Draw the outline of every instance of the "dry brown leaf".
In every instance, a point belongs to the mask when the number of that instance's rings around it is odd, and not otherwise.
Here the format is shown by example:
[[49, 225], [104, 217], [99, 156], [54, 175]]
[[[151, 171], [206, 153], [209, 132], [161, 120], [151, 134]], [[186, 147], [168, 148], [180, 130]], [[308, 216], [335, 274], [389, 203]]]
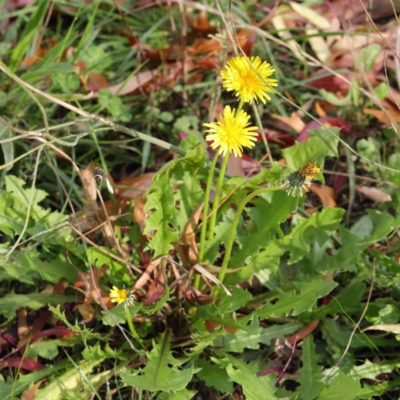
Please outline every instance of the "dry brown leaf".
[[375, 202], [381, 203], [383, 202], [392, 201], [392, 199], [390, 195], [375, 187], [364, 186], [360, 185], [356, 185], [356, 190]]
[[316, 319], [310, 323], [306, 326], [302, 328], [295, 334], [289, 337], [287, 340], [290, 344], [294, 344], [295, 340], [297, 342], [303, 339], [312, 333], [317, 327], [319, 325], [320, 319]]
[[18, 315], [18, 327], [17, 329], [18, 335], [20, 338], [27, 334], [29, 332], [30, 328], [28, 327], [27, 320], [27, 316], [28, 314], [26, 309], [21, 309], [21, 310]]
[[[109, 86], [108, 89], [114, 95], [122, 96], [133, 92], [142, 87], [152, 80], [157, 74], [156, 69], [151, 71], [145, 71], [138, 73], [131, 77], [128, 81], [124, 81], [115, 85]], [[98, 97], [98, 93], [94, 93], [93, 96], [94, 98]]]
[[92, 305], [91, 304], [91, 299], [87, 298], [85, 298], [85, 299], [83, 304], [78, 305], [78, 311], [84, 319], [87, 322], [91, 321], [95, 315], [95, 311]]
[[183, 248], [184, 255], [188, 257], [193, 263], [197, 263], [198, 259], [198, 251], [195, 236], [195, 231], [196, 229], [203, 210], [204, 202], [201, 202], [192, 213], [189, 219], [186, 223], [183, 230], [181, 237], [181, 243], [187, 245], [187, 251]]
[[164, 272], [160, 269], [161, 270], [157, 271], [156, 275], [153, 281], [150, 285], [143, 302], [144, 305], [148, 305], [156, 303], [163, 295], [165, 292], [165, 276]]
[[115, 197], [131, 198], [135, 198], [139, 196], [143, 196], [144, 192], [151, 186], [152, 180], [154, 176], [154, 173], [146, 173], [139, 176], [131, 178], [127, 178], [122, 180], [115, 184], [114, 191]]
[[85, 201], [83, 207], [85, 212], [95, 212], [97, 208], [96, 197], [97, 199], [97, 185], [93, 173], [92, 165], [89, 165], [88, 168], [81, 171], [82, 189], [82, 196]]
[[44, 380], [45, 379], [42, 379], [34, 384], [33, 387], [27, 390], [25, 390], [21, 398], [21, 400], [34, 400], [36, 392], [39, 387]]
[[[37, 46], [37, 49], [35, 55], [30, 56], [23, 60], [21, 63], [22, 66], [29, 67], [33, 65], [38, 63], [44, 55], [45, 55], [59, 42], [55, 39], [53, 38], [49, 38], [42, 41], [41, 45]], [[43, 45], [45, 45], [45, 48], [43, 48]]]
[[274, 114], [272, 116], [288, 125], [297, 133], [301, 133], [304, 129], [306, 125], [302, 120], [299, 115], [295, 112], [293, 112], [290, 117], [283, 116]]
[[334, 199], [334, 192], [333, 188], [329, 187], [329, 186], [312, 184], [310, 187], [310, 191], [316, 194], [320, 199], [323, 206], [324, 207], [336, 207], [336, 203]]
[[151, 273], [153, 272], [155, 268], [159, 265], [163, 257], [159, 257], [151, 262], [143, 273], [141, 277], [135, 282], [134, 289], [135, 290], [142, 288], [147, 282], [150, 278]]

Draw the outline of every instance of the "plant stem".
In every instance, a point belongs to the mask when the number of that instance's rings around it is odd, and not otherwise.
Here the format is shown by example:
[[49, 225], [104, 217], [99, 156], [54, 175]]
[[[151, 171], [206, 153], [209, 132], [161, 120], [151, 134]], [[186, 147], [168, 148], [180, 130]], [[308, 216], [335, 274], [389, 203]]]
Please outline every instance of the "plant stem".
[[[234, 218], [230, 231], [229, 237], [226, 245], [224, 257], [220, 272], [218, 276], [218, 279], [222, 284], [224, 279], [229, 262], [235, 236], [237, 226], [242, 212], [247, 203], [255, 197], [263, 193], [276, 191], [283, 189], [279, 186], [272, 186], [274, 187], [261, 188], [256, 190], [245, 197], [239, 205]], [[213, 292], [213, 298], [215, 299], [219, 292], [220, 287], [216, 286]]]
[[[209, 207], [209, 201], [214, 172], [215, 168], [218, 158], [218, 152], [216, 152], [210, 168], [207, 183], [204, 201], [202, 220], [202, 225], [201, 230], [199, 252], [198, 259], [199, 265], [204, 261], [203, 259], [205, 251], [205, 242], [207, 227], [207, 219]], [[199, 290], [201, 275], [197, 274], [195, 278], [195, 282], [194, 287]]]
[[132, 318], [129, 310], [129, 306], [128, 305], [125, 309], [127, 322], [129, 327], [129, 329], [133, 337], [141, 344], [143, 343], [143, 341], [136, 331], [132, 321]]
[[260, 131], [267, 153], [271, 166], [272, 166], [273, 162], [273, 161], [269, 146], [262, 124], [260, 116], [256, 105], [254, 101], [252, 103], [252, 107], [253, 111], [256, 121], [256, 123]]
[[210, 219], [208, 233], [208, 239], [210, 240], [211, 239], [213, 235], [216, 222], [218, 208], [219, 206], [221, 190], [222, 186], [229, 157], [229, 153], [228, 151], [224, 157], [219, 175], [215, 192], [212, 210], [212, 213]]

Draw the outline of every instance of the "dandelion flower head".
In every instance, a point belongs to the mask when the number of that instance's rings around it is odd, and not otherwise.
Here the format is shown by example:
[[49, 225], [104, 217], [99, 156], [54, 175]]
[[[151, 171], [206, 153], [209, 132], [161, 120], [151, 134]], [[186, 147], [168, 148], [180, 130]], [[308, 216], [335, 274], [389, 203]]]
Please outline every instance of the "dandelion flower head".
[[282, 188], [287, 191], [288, 194], [294, 197], [298, 194], [302, 196], [307, 192], [308, 192], [311, 185], [311, 181], [320, 170], [316, 163], [309, 163], [297, 170], [298, 171], [293, 172], [288, 176], [286, 181], [283, 183]]
[[[272, 93], [276, 92], [269, 86], [278, 86], [277, 80], [269, 77], [276, 71], [268, 62], [264, 61], [258, 56], [248, 59], [243, 56], [237, 56], [228, 61], [224, 69], [220, 73], [223, 80], [222, 85], [228, 91], [235, 91], [237, 96], [244, 102], [251, 103], [254, 98], [257, 102], [258, 97], [265, 105], [266, 101], [271, 99], [268, 93]], [[268, 85], [265, 84], [266, 81]]]
[[128, 295], [128, 291], [125, 289], [118, 289], [118, 287], [114, 286], [110, 292], [110, 294], [111, 302], [115, 302], [119, 304], [123, 303], [127, 301], [129, 296]]
[[225, 106], [223, 116], [221, 113], [219, 122], [206, 123], [202, 125], [208, 128], [205, 132], [210, 134], [206, 136], [206, 141], [211, 141], [211, 149], [218, 149], [219, 154], [225, 156], [228, 151], [230, 155], [233, 152], [235, 156], [242, 157], [243, 147], [250, 148], [254, 146], [254, 143], [257, 139], [258, 134], [253, 132], [259, 128], [250, 125], [249, 121], [250, 117], [245, 111], [241, 110], [235, 115], [236, 111], [229, 106]]

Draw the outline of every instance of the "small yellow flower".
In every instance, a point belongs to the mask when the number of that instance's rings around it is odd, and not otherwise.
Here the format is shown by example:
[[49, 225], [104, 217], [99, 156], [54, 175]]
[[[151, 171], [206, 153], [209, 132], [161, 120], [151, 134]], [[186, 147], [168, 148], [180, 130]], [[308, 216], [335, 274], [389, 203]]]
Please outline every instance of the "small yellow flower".
[[320, 168], [318, 167], [317, 167], [316, 163], [307, 163], [307, 164], [299, 169], [299, 174], [309, 180], [312, 180], [316, 174], [320, 172]]
[[288, 194], [294, 197], [298, 194], [302, 196], [307, 192], [308, 192], [311, 185], [311, 181], [320, 170], [315, 163], [309, 163], [294, 172], [290, 173], [286, 181], [283, 183], [282, 188], [287, 191]]
[[[276, 70], [268, 63], [257, 56], [249, 59], [243, 56], [233, 57], [230, 61], [228, 61], [224, 69], [220, 73], [223, 79], [223, 87], [228, 91], [235, 91], [237, 96], [244, 102], [251, 103], [254, 98], [257, 102], [258, 97], [265, 105], [266, 99], [270, 100], [268, 93], [272, 93], [276, 92], [269, 86], [279, 86], [276, 79], [269, 78]], [[269, 87], [264, 82], [264, 81], [268, 83]]]
[[258, 133], [252, 132], [258, 129], [256, 126], [248, 126], [250, 117], [245, 111], [241, 110], [235, 116], [235, 109], [233, 109], [229, 106], [225, 106], [224, 111], [224, 115], [220, 114], [220, 119], [218, 122], [206, 123], [202, 124], [209, 129], [204, 132], [211, 133], [205, 137], [207, 141], [212, 141], [211, 148], [214, 149], [218, 149], [219, 154], [225, 156], [228, 151], [230, 155], [233, 152], [236, 156], [241, 157], [243, 148], [244, 147], [250, 148], [254, 146], [253, 142], [257, 140]]
[[128, 299], [128, 293], [126, 289], [119, 289], [115, 286], [113, 286], [113, 288], [110, 292], [110, 294], [111, 302], [115, 302], [119, 304], [126, 302]]

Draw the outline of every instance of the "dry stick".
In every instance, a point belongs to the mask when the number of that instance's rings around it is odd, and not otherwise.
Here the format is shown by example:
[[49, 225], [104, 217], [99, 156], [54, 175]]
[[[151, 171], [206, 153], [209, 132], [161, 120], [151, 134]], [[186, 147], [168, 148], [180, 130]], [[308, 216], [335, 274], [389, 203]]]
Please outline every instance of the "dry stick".
[[335, 365], [331, 370], [331, 371], [324, 379], [325, 383], [334, 372], [335, 368], [337, 368], [346, 355], [351, 345], [351, 343], [355, 334], [355, 333], [363, 319], [368, 309], [370, 301], [372, 294], [375, 277], [376, 265], [374, 261], [373, 266], [372, 278], [369, 292], [366, 304], [362, 313], [350, 336], [348, 343], [342, 355]]
[[125, 127], [118, 125], [103, 117], [84, 111], [38, 89], [23, 80], [8, 70], [8, 68], [0, 61], [0, 70], [23, 87], [27, 88], [52, 102], [62, 106], [78, 114], [91, 120], [94, 120], [113, 128], [115, 131], [119, 131], [161, 147], [175, 152], [181, 155], [186, 155], [186, 151], [164, 141]]

